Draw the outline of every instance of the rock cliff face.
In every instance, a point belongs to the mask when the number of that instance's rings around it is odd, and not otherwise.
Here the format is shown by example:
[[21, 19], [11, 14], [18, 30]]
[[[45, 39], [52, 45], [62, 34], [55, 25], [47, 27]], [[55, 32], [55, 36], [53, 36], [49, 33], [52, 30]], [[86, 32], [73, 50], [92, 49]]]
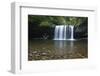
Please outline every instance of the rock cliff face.
[[[29, 39], [34, 39], [32, 38], [37, 39], [53, 39], [54, 37], [54, 35], [55, 27], [43, 27], [37, 26], [34, 24], [29, 24], [28, 31]], [[85, 20], [87, 21], [83, 21], [85, 22], [83, 23], [78, 26], [74, 26], [74, 39], [87, 38], [88, 36], [88, 20]], [[67, 32], [66, 34], [68, 34]], [[67, 30], [67, 29], [66, 28], [66, 30]]]
[[88, 37], [88, 21], [84, 21], [84, 23], [83, 23], [79, 26], [74, 28], [74, 37], [75, 39], [86, 38]]

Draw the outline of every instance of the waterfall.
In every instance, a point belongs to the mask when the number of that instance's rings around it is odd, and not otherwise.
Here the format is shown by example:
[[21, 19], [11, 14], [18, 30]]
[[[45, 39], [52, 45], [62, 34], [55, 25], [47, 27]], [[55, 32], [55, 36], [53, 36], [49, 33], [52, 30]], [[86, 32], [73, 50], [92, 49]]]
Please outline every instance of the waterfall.
[[74, 26], [70, 25], [71, 33], [71, 35], [70, 40], [74, 40]]
[[55, 26], [54, 36], [54, 40], [74, 40], [74, 31], [73, 33], [74, 29], [74, 26], [70, 25], [71, 26], [62, 25], [59, 25]]

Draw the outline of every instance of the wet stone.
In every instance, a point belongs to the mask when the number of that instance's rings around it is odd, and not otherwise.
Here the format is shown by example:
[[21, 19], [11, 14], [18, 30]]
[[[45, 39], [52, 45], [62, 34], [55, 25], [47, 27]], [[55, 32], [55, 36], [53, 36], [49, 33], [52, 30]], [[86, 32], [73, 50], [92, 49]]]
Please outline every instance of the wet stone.
[[42, 55], [46, 55], [48, 54], [44, 52], [43, 54], [42, 52]]
[[38, 52], [36, 51], [31, 52], [34, 54], [35, 54]]
[[33, 56], [30, 52], [29, 56]]
[[41, 56], [38, 54], [34, 55], [37, 56]]

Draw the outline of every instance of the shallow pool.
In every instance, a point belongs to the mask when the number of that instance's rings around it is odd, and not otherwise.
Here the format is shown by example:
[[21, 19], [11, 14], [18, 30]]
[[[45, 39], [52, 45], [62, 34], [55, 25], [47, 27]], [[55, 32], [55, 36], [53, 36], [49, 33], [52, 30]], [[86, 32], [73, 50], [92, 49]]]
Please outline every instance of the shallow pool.
[[36, 60], [50, 60], [65, 59], [75, 59], [82, 58], [80, 59], [84, 58], [88, 58], [88, 43], [87, 39], [81, 39], [72, 41], [68, 40], [48, 40], [36, 39], [32, 39], [34, 40], [29, 40], [28, 43], [28, 59], [29, 61]]

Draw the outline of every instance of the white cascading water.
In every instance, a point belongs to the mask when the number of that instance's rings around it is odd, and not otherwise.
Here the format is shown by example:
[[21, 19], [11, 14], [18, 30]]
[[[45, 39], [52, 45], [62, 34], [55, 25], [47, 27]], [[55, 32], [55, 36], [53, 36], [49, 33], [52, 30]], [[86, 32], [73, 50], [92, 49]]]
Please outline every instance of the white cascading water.
[[[71, 26], [62, 25], [59, 25], [55, 26], [54, 36], [54, 40], [74, 40], [74, 35], [73, 30], [74, 32], [74, 26], [70, 25]], [[69, 38], [69, 36], [70, 36], [70, 37]]]
[[74, 40], [74, 26], [71, 25], [70, 27], [71, 29], [71, 36], [70, 40]]

